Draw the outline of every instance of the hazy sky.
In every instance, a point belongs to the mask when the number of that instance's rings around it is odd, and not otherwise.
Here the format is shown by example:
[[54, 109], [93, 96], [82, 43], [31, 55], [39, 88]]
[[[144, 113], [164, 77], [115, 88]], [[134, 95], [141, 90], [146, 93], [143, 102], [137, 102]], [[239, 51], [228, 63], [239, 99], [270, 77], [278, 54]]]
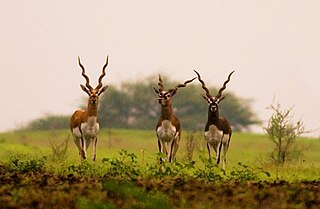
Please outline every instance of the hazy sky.
[[[76, 60], [79, 55], [95, 86], [107, 53], [109, 57], [109, 64], [104, 84], [119, 84], [124, 81], [134, 80], [161, 72], [168, 75], [173, 79], [183, 81], [194, 76], [193, 69], [197, 69], [209, 85], [220, 86], [230, 71], [236, 70], [227, 89], [244, 98], [253, 99], [252, 106], [262, 120], [267, 120], [272, 113], [265, 108], [272, 103], [274, 97], [286, 108], [294, 107], [295, 116], [305, 122], [307, 129], [315, 129], [320, 127], [320, 98], [319, 94], [320, 84], [320, 1], [312, 0], [250, 0], [235, 1], [209, 0], [167, 0], [157, 1], [147, 0], [123, 1], [119, 0], [83, 1], [78, 0], [54, 1], [35, 0], [29, 1], [12, 0], [0, 2], [0, 36], [1, 98], [0, 109], [3, 117], [0, 121], [0, 131], [10, 130], [22, 125], [31, 120], [49, 114], [72, 114], [86, 95], [80, 90], [79, 83], [85, 83]], [[313, 135], [319, 136], [320, 132], [316, 131]], [[157, 83], [156, 76], [153, 82]]]

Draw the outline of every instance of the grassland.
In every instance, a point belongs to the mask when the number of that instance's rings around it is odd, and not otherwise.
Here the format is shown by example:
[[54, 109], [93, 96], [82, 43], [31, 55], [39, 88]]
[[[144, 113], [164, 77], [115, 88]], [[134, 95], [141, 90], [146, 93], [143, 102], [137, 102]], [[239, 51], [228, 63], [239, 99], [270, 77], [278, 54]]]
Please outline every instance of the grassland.
[[[270, 154], [274, 148], [272, 144], [265, 135], [246, 133], [234, 133], [228, 153], [227, 171], [231, 171], [241, 163], [248, 166], [260, 167], [271, 173], [271, 179], [282, 179], [287, 181], [304, 180], [320, 180], [320, 140], [312, 138], [299, 138], [296, 142], [302, 150], [301, 156], [292, 162], [289, 162], [282, 166], [276, 166], [270, 162]], [[23, 152], [33, 155], [48, 155], [52, 154], [52, 144], [59, 145], [68, 140], [67, 156], [66, 161], [74, 163], [79, 163], [78, 151], [72, 139], [71, 134], [68, 130], [63, 130], [59, 131], [14, 132], [0, 133], [0, 159], [4, 159], [12, 153]], [[116, 157], [121, 150], [125, 150], [136, 155], [139, 162], [150, 163], [156, 163], [156, 155], [158, 150], [154, 131], [128, 130], [102, 130], [99, 134], [99, 138], [97, 146], [97, 163], [99, 164], [103, 158]], [[177, 155], [177, 160], [181, 162], [186, 162], [186, 144], [187, 138], [190, 138], [191, 134], [197, 143], [193, 155], [193, 160], [198, 162], [200, 156], [207, 156], [207, 152], [202, 133], [188, 133], [184, 132], [181, 141], [179, 151]], [[88, 150], [88, 157], [90, 157], [91, 151], [91, 146]]]
[[[225, 174], [217, 167], [212, 170], [208, 167], [207, 152], [202, 133], [183, 133], [177, 157], [178, 168], [171, 165], [159, 166], [157, 159], [158, 150], [154, 131], [148, 131], [112, 129], [100, 131], [97, 147], [97, 161], [94, 166], [89, 159], [86, 164], [80, 163], [77, 149], [68, 130], [55, 131], [9, 132], [0, 134], [0, 192], [0, 202], [6, 202], [5, 207], [42, 208], [46, 206], [53, 208], [157, 208], [152, 206], [152, 202], [159, 201], [160, 208], [189, 208], [222, 208], [259, 208], [269, 206], [266, 208], [317, 208], [320, 201], [319, 183], [320, 179], [320, 140], [311, 138], [300, 138], [295, 142], [302, 150], [301, 155], [294, 160], [278, 166], [271, 163], [270, 154], [273, 149], [273, 145], [265, 135], [242, 133], [234, 133], [228, 153], [227, 170]], [[193, 169], [187, 169], [190, 164], [187, 158], [187, 142], [192, 137], [196, 142], [195, 149], [193, 153]], [[122, 174], [128, 172], [135, 175], [130, 175], [129, 181], [140, 189], [122, 183], [109, 181], [112, 175], [123, 178]], [[12, 162], [23, 162], [14, 168]], [[112, 168], [108, 167], [105, 163], [114, 164]], [[166, 173], [158, 173], [162, 168]], [[88, 157], [92, 156], [89, 148]], [[56, 197], [48, 202], [49, 197]], [[202, 178], [195, 178], [195, 172], [198, 177]], [[109, 188], [117, 188], [116, 191]], [[138, 195], [132, 195], [132, 191]]]

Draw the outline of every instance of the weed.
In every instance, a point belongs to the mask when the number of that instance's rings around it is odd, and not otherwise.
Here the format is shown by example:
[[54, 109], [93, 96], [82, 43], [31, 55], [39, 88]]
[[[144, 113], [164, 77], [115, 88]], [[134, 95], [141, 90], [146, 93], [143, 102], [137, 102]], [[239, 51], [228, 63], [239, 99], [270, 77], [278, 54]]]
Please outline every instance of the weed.
[[56, 144], [54, 140], [50, 138], [49, 141], [52, 153], [52, 159], [55, 161], [60, 161], [58, 162], [65, 160], [67, 157], [67, 153], [70, 137], [69, 135], [67, 139], [66, 137], [63, 142], [60, 144]]
[[270, 177], [270, 173], [268, 172], [263, 170], [262, 168], [258, 167], [254, 169], [250, 169], [249, 166], [243, 164], [239, 162], [238, 165], [238, 169], [231, 171], [230, 175], [230, 179], [235, 181], [238, 182], [254, 181], [258, 181], [260, 179], [259, 176], [260, 174], [264, 174], [268, 177]]
[[187, 161], [192, 161], [193, 157], [193, 156], [195, 149], [199, 147], [199, 137], [196, 136], [196, 132], [191, 132], [187, 135], [186, 140], [186, 152], [185, 157]]
[[17, 155], [12, 155], [9, 157], [9, 161], [8, 166], [10, 170], [22, 173], [33, 172], [35, 172], [40, 171], [44, 169], [45, 161], [46, 158], [45, 157], [37, 158], [33, 158], [24, 154], [15, 154]]
[[85, 160], [80, 163], [82, 164], [76, 165], [72, 165], [68, 167], [68, 171], [78, 175], [80, 176], [84, 176], [97, 177], [101, 175], [101, 167], [98, 167], [93, 164], [90, 162], [86, 160]]
[[166, 162], [160, 163], [162, 164], [147, 165], [146, 173], [147, 177], [152, 178], [175, 177], [176, 176], [188, 176], [189, 171], [190, 169], [194, 169], [195, 161], [191, 161], [186, 163], [177, 162], [177, 161], [172, 163]]
[[107, 167], [106, 170], [106, 176], [112, 177], [113, 178], [130, 179], [132, 180], [137, 178], [140, 174], [141, 173], [140, 168], [137, 161], [137, 157], [136, 155], [125, 150], [122, 150], [118, 153], [120, 154], [120, 158], [103, 158], [102, 163]]
[[201, 161], [203, 162], [204, 166], [203, 168], [197, 168], [194, 172], [193, 174], [196, 178], [205, 179], [209, 181], [213, 181], [222, 180], [225, 178], [225, 171], [221, 168], [216, 163], [211, 160], [213, 159], [208, 159], [203, 156], [200, 156]]

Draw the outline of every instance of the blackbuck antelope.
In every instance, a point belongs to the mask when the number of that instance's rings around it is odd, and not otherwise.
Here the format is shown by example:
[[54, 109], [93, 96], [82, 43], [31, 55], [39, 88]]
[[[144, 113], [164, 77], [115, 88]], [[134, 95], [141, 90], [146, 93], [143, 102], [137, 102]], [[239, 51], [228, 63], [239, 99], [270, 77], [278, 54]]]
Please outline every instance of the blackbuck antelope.
[[[185, 81], [183, 84], [179, 84], [174, 88], [167, 90], [165, 90], [162, 82], [161, 76], [159, 74], [159, 83], [158, 81], [159, 90], [153, 87], [154, 91], [158, 94], [158, 101], [161, 106], [161, 115], [157, 124], [156, 130], [158, 141], [159, 152], [164, 153], [168, 158], [169, 162], [176, 159], [176, 153], [179, 147], [179, 143], [181, 134], [181, 126], [178, 118], [173, 114], [171, 99], [176, 93], [179, 88], [184, 87], [189, 83], [193, 81], [196, 77], [190, 80]], [[159, 161], [162, 161], [161, 157]], [[167, 146], [168, 148], [170, 150], [167, 150]]]
[[88, 105], [86, 110], [76, 110], [70, 119], [70, 128], [73, 135], [74, 141], [79, 150], [79, 154], [81, 159], [86, 159], [86, 151], [92, 142], [93, 151], [92, 156], [94, 162], [96, 158], [96, 153], [97, 135], [99, 130], [98, 115], [98, 109], [99, 97], [109, 86], [103, 86], [102, 82], [102, 78], [106, 75], [105, 70], [108, 64], [108, 57], [106, 58], [106, 62], [102, 69], [102, 73], [98, 80], [98, 85], [94, 89], [89, 83], [89, 77], [85, 73], [85, 69], [81, 63], [78, 56], [78, 61], [80, 66], [82, 70], [82, 76], [85, 78], [86, 82], [85, 86], [80, 84], [82, 90], [89, 95]]
[[219, 103], [226, 97], [221, 94], [226, 88], [226, 84], [230, 81], [231, 75], [235, 72], [233, 71], [229, 74], [228, 78], [224, 83], [222, 88], [220, 88], [217, 95], [213, 97], [210, 93], [208, 88], [206, 87], [204, 82], [201, 78], [200, 74], [196, 71], [195, 71], [201, 84], [203, 89], [205, 90], [206, 94], [201, 96], [209, 103], [208, 114], [208, 119], [205, 127], [205, 131], [204, 135], [207, 142], [207, 147], [209, 154], [209, 160], [212, 156], [212, 148], [216, 153], [216, 157], [217, 163], [219, 165], [220, 159], [221, 148], [222, 150], [223, 169], [225, 169], [226, 163], [226, 155], [229, 145], [232, 133], [231, 127], [228, 121], [225, 117], [219, 115]]

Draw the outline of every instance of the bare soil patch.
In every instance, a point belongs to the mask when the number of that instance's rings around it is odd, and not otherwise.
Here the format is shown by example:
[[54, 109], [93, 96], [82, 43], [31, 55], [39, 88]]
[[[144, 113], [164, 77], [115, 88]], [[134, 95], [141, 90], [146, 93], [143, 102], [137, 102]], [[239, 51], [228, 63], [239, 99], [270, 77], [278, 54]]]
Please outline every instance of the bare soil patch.
[[[215, 208], [219, 209], [228, 208], [275, 208], [279, 209], [284, 208], [313, 208], [315, 209], [320, 207], [320, 182], [303, 182], [289, 183], [284, 181], [276, 182], [247, 182], [243, 183], [233, 182], [213, 182], [197, 179], [185, 179], [178, 177], [176, 178], [150, 179], [139, 179], [131, 182], [143, 191], [152, 195], [156, 192], [161, 193], [168, 198], [169, 204], [169, 208]], [[91, 178], [93, 177], [78, 177], [74, 175], [62, 176], [44, 172], [36, 172], [18, 173], [9, 171], [4, 167], [0, 167], [0, 208], [90, 208], [85, 204], [92, 203], [90, 207], [105, 208], [112, 208], [110, 207], [100, 207], [104, 205], [111, 205], [115, 208], [133, 208], [134, 204], [132, 197], [124, 196], [115, 193], [110, 189], [105, 187], [104, 182], [109, 179], [105, 177]], [[135, 208], [149, 208], [140, 203], [140, 206], [135, 205]]]

